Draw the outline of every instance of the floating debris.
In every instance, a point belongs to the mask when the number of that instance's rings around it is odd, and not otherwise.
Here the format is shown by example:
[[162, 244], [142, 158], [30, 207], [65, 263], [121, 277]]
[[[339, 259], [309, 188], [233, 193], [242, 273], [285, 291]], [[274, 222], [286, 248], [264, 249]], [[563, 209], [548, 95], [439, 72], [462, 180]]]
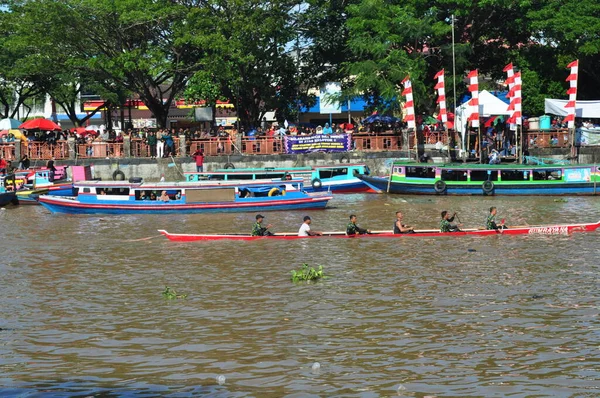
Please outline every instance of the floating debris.
[[224, 385], [226, 382], [226, 377], [224, 375], [220, 375], [216, 377], [216, 381], [218, 384], [219, 385]]
[[319, 362], [315, 362], [312, 366], [311, 369], [313, 373], [318, 373], [320, 371], [321, 367], [320, 363]]

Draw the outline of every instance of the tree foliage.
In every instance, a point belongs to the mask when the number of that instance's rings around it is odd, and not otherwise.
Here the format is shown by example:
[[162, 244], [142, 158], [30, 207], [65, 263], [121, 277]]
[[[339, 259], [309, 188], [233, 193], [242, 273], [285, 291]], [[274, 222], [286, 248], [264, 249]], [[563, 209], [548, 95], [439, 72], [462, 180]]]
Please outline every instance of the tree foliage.
[[[78, 117], [77, 100], [82, 89], [99, 93], [111, 107], [119, 107], [132, 95], [138, 96], [152, 112], [162, 127], [166, 125], [170, 108], [176, 99], [204, 100], [213, 105], [217, 99], [229, 100], [237, 106], [243, 126], [256, 126], [267, 111], [276, 110], [278, 119], [296, 120], [300, 103], [310, 104], [309, 90], [327, 81], [342, 81], [345, 96], [359, 95], [367, 99], [372, 109], [399, 112], [400, 84], [406, 75], [412, 76], [417, 112], [431, 112], [436, 108], [433, 75], [445, 68], [448, 108], [453, 109], [452, 52], [456, 55], [457, 98], [465, 92], [465, 72], [478, 68], [486, 86], [500, 88], [504, 66], [511, 61], [523, 74], [524, 113], [531, 114], [543, 113], [543, 97], [564, 95], [568, 62], [580, 58], [580, 99], [595, 98], [600, 90], [600, 73], [596, 67], [600, 59], [600, 3], [596, 0], [322, 0], [0, 0], [0, 117], [14, 117], [20, 106], [47, 94], [51, 95], [77, 124], [84, 122]], [[455, 43], [452, 47], [451, 16], [455, 16]]]

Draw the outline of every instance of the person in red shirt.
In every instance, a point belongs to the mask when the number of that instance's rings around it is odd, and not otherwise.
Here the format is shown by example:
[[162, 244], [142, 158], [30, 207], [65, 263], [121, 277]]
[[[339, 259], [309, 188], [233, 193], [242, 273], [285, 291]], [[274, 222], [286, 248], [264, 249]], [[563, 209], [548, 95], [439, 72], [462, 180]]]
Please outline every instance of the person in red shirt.
[[6, 174], [7, 170], [8, 164], [4, 158], [0, 158], [0, 174]]
[[197, 172], [203, 172], [203, 167], [204, 155], [202, 149], [197, 149], [192, 155], [195, 161], [196, 165]]

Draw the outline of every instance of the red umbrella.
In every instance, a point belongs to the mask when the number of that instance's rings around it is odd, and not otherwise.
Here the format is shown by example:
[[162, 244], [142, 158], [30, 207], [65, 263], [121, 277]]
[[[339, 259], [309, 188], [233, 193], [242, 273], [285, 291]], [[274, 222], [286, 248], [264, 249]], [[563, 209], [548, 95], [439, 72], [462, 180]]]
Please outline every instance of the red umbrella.
[[20, 129], [31, 130], [37, 129], [45, 131], [54, 131], [52, 130], [61, 131], [62, 129], [60, 126], [50, 120], [42, 118], [34, 119], [28, 121], [24, 123], [19, 126]]
[[75, 128], [72, 128], [71, 131], [72, 132], [76, 133], [82, 136], [86, 136], [90, 134], [95, 135], [97, 135], [97, 132], [93, 130], [89, 130], [85, 127], [79, 127]]

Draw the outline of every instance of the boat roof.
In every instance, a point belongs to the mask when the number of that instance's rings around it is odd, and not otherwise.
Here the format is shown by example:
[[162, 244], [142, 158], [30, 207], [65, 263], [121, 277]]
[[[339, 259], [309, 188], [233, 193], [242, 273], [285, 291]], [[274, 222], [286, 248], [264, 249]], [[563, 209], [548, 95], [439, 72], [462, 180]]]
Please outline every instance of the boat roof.
[[302, 184], [304, 179], [296, 178], [295, 179], [287, 180], [266, 181], [262, 180], [258, 181], [251, 180], [227, 181], [208, 181], [204, 184], [200, 184], [196, 181], [156, 182], [144, 182], [134, 183], [126, 181], [83, 181], [74, 183], [74, 187], [87, 187], [110, 188], [126, 188], [149, 189], [176, 188], [202, 188], [206, 187], [217, 188], [221, 187], [226, 188], [230, 188], [236, 186], [278, 186], [288, 184]]
[[296, 172], [302, 172], [304, 171], [309, 172], [318, 169], [336, 168], [353, 167], [363, 167], [366, 165], [362, 163], [341, 163], [337, 165], [331, 165], [298, 167], [276, 168], [267, 167], [265, 168], [255, 168], [233, 169], [217, 169], [211, 172], [204, 172], [200, 173], [194, 172], [187, 172], [183, 174], [199, 174], [203, 175], [218, 174], [243, 174], [266, 173]]
[[463, 163], [456, 163], [438, 164], [410, 162], [393, 162], [394, 166], [421, 167], [434, 167], [455, 170], [459, 169], [470, 170], [474, 169], [493, 170], [516, 170], [520, 169], [524, 170], [539, 169], [551, 169], [574, 168], [596, 167], [596, 165], [588, 164], [573, 164], [569, 165], [551, 164], [540, 165], [524, 164], [497, 164], [493, 165], [487, 164]]

